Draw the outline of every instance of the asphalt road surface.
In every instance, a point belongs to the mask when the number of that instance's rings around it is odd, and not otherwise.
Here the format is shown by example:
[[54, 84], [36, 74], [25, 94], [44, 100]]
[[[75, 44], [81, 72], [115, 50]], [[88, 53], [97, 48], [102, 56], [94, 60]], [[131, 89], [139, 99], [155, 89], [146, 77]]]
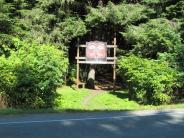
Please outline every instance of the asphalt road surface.
[[175, 109], [177, 110], [154, 111], [145, 111], [123, 112], [104, 112], [82, 113], [66, 113], [52, 114], [48, 114], [16, 115], [0, 116], [0, 138], [184, 138], [184, 109]]

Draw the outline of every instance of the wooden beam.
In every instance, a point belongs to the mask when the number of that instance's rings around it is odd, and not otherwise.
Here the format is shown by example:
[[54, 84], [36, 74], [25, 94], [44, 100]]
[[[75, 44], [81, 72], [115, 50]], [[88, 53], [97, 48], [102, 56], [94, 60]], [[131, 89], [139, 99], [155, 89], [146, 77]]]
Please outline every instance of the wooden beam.
[[109, 61], [105, 62], [96, 62], [84, 61], [80, 61], [77, 63], [82, 64], [112, 64], [112, 65], [116, 63], [114, 62]]
[[107, 48], [116, 48], [118, 46], [116, 45], [107, 45]]
[[[107, 60], [116, 60], [118, 58], [116, 57], [107, 57]], [[86, 57], [76, 57], [76, 59], [82, 60], [86, 60]]]
[[[113, 48], [117, 47], [117, 45], [107, 45], [107, 48]], [[84, 48], [87, 46], [85, 45], [80, 45], [76, 47]]]
[[79, 68], [80, 70], [79, 66], [80, 68], [79, 63], [79, 57], [80, 55], [79, 54], [80, 50], [79, 52], [79, 47], [77, 47], [77, 69], [76, 80], [77, 88], [79, 88], [79, 72], [80, 71]]
[[[115, 93], [116, 85], [116, 60], [114, 60], [113, 71], [113, 90]], [[116, 47], [115, 47], [114, 48], [114, 57], [116, 57]], [[115, 45], [116, 46], [117, 41], [116, 43], [116, 36], [114, 39], [114, 47]]]

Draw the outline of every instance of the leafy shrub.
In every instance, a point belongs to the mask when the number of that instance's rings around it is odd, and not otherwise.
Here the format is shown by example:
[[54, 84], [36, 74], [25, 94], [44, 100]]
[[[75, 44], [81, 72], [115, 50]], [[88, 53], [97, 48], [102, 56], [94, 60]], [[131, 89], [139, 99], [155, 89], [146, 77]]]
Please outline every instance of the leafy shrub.
[[141, 103], [148, 104], [153, 104], [157, 105], [160, 104], [169, 103], [171, 100], [171, 96], [175, 87], [178, 87], [177, 82], [177, 78], [180, 74], [175, 70], [169, 67], [167, 63], [165, 62], [160, 62], [155, 60], [151, 60], [145, 59], [132, 55], [128, 57], [123, 57], [119, 60], [118, 65], [119, 69], [119, 73], [125, 80], [128, 86], [130, 97], [133, 99], [135, 99]]
[[178, 21], [181, 27], [181, 29], [179, 30], [181, 33], [181, 39], [182, 37], [184, 42], [184, 17], [183, 19], [184, 15], [184, 9], [183, 11], [184, 7], [184, 1], [179, 1], [174, 5], [170, 5], [170, 6], [166, 8], [166, 16], [169, 20], [170, 19]]
[[[32, 10], [24, 11], [23, 12], [24, 19], [21, 19], [21, 22], [26, 29], [30, 31], [26, 33], [26, 38], [30, 40], [34, 39], [36, 41], [40, 43], [52, 43], [62, 48], [62, 44], [68, 44], [72, 39], [83, 35], [86, 34], [87, 30], [84, 22], [80, 18], [70, 17], [64, 18], [63, 15], [57, 17], [57, 15], [53, 14], [49, 14], [42, 9], [38, 8], [34, 8]], [[56, 9], [56, 14], [62, 14], [60, 13], [62, 9], [62, 8], [58, 11]]]
[[153, 10], [145, 6], [138, 4], [126, 4], [122, 3], [118, 5], [116, 5], [111, 2], [110, 1], [106, 7], [99, 6], [98, 8], [90, 8], [90, 11], [86, 18], [86, 22], [92, 26], [98, 25], [100, 23], [109, 22], [113, 23], [117, 25], [118, 24], [122, 26], [131, 24], [132, 23], [139, 22], [143, 20], [144, 21], [150, 18], [148, 17], [154, 13], [154, 11]]
[[76, 80], [77, 68], [75, 64], [70, 64], [68, 68], [69, 71], [68, 74], [67, 78], [68, 84], [72, 84], [76, 83]]
[[166, 19], [159, 18], [161, 19], [153, 19], [149, 21], [149, 22], [145, 24], [141, 24], [140, 26], [131, 26], [128, 28], [126, 33], [122, 33], [126, 38], [133, 46], [132, 52], [135, 54], [137, 54], [146, 57], [152, 58], [156, 58], [158, 55], [158, 53], [171, 52], [172, 52], [178, 47], [181, 45], [181, 40], [180, 35], [177, 30], [177, 24]]
[[64, 40], [62, 41], [66, 43], [71, 42], [72, 39], [78, 37], [85, 35], [87, 33], [87, 29], [84, 22], [79, 18], [75, 18], [72, 17], [68, 18], [67, 18], [62, 22], [58, 24], [60, 32], [59, 31], [60, 35], [60, 38], [58, 38]]
[[[75, 64], [70, 64], [68, 67], [69, 73], [68, 71], [67, 77], [67, 81], [68, 85], [75, 84], [76, 82], [77, 69], [77, 65]], [[81, 83], [82, 82], [86, 81], [87, 77], [87, 66], [85, 65], [82, 66], [81, 64], [79, 72], [80, 76], [79, 74], [80, 78]]]
[[183, 18], [184, 16], [184, 9], [183, 11], [184, 7], [184, 1], [179, 1], [174, 5], [170, 5], [170, 6], [166, 8], [166, 15], [169, 19], [176, 18]]
[[9, 55], [9, 51], [12, 49], [10, 48], [14, 49], [11, 46], [11, 42], [12, 36], [15, 32], [15, 27], [16, 29], [14, 21], [10, 18], [10, 14], [11, 4], [4, 4], [7, 3], [3, 0], [0, 0], [0, 56], [4, 54], [7, 56]]
[[29, 43], [22, 41], [17, 40], [15, 44], [18, 50], [16, 52], [12, 52], [11, 56], [7, 58], [3, 57], [4, 56], [0, 57], [0, 91], [3, 91], [7, 95], [10, 105], [16, 107], [30, 107], [35, 108], [44, 107], [48, 107], [52, 106], [52, 98], [54, 98], [56, 89], [57, 86], [63, 83], [65, 73], [68, 65], [68, 61], [65, 57], [64, 52], [60, 51], [54, 47], [49, 45], [39, 45], [35, 43]]

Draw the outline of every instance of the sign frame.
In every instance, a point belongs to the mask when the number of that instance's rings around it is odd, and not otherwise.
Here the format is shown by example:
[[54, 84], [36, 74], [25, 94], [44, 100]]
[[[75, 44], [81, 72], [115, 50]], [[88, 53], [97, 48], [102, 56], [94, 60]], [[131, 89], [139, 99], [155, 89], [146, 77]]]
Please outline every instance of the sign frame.
[[[77, 71], [76, 80], [77, 88], [79, 88], [79, 85], [83, 85], [83, 87], [85, 83], [81, 83], [79, 77], [80, 64], [92, 64], [90, 65], [99, 64], [107, 64], [112, 65], [113, 69], [113, 91], [115, 91], [116, 75], [116, 59], [117, 61], [116, 53], [117, 47], [116, 42], [116, 38], [114, 38], [113, 45], [106, 45], [107, 51], [109, 50], [107, 49], [113, 49], [113, 56], [108, 56], [107, 54], [106, 59], [105, 61], [96, 62], [87, 60], [86, 55], [84, 56], [80, 56], [80, 49], [84, 49], [86, 50], [87, 45], [78, 45], [77, 48], [77, 54], [76, 58], [77, 62]], [[99, 41], [97, 42], [102, 42], [100, 41]], [[105, 42], [104, 42], [102, 43], [107, 43]], [[92, 42], [91, 40], [90, 42]], [[94, 40], [93, 42], [95, 42]]]

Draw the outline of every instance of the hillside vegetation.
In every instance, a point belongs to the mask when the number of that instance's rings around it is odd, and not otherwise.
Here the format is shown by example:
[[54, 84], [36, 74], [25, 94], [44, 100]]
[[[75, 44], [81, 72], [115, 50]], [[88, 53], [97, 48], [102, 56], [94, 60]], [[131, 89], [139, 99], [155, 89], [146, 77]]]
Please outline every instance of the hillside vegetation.
[[[118, 47], [117, 54], [118, 58], [117, 65], [117, 73], [120, 79], [118, 81], [124, 88], [128, 90], [128, 99], [136, 102], [140, 104], [157, 105], [181, 102], [184, 97], [184, 0], [95, 0], [0, 0], [0, 95], [6, 98], [7, 107], [18, 108], [51, 108], [55, 105], [54, 101], [58, 98], [57, 88], [66, 85], [74, 84], [76, 72], [75, 59], [77, 43], [84, 44], [88, 41], [98, 40], [99, 41], [104, 41], [111, 45], [114, 37], [116, 37]], [[100, 70], [109, 70], [100, 66]], [[84, 73], [84, 68], [83, 66], [80, 73]]]

